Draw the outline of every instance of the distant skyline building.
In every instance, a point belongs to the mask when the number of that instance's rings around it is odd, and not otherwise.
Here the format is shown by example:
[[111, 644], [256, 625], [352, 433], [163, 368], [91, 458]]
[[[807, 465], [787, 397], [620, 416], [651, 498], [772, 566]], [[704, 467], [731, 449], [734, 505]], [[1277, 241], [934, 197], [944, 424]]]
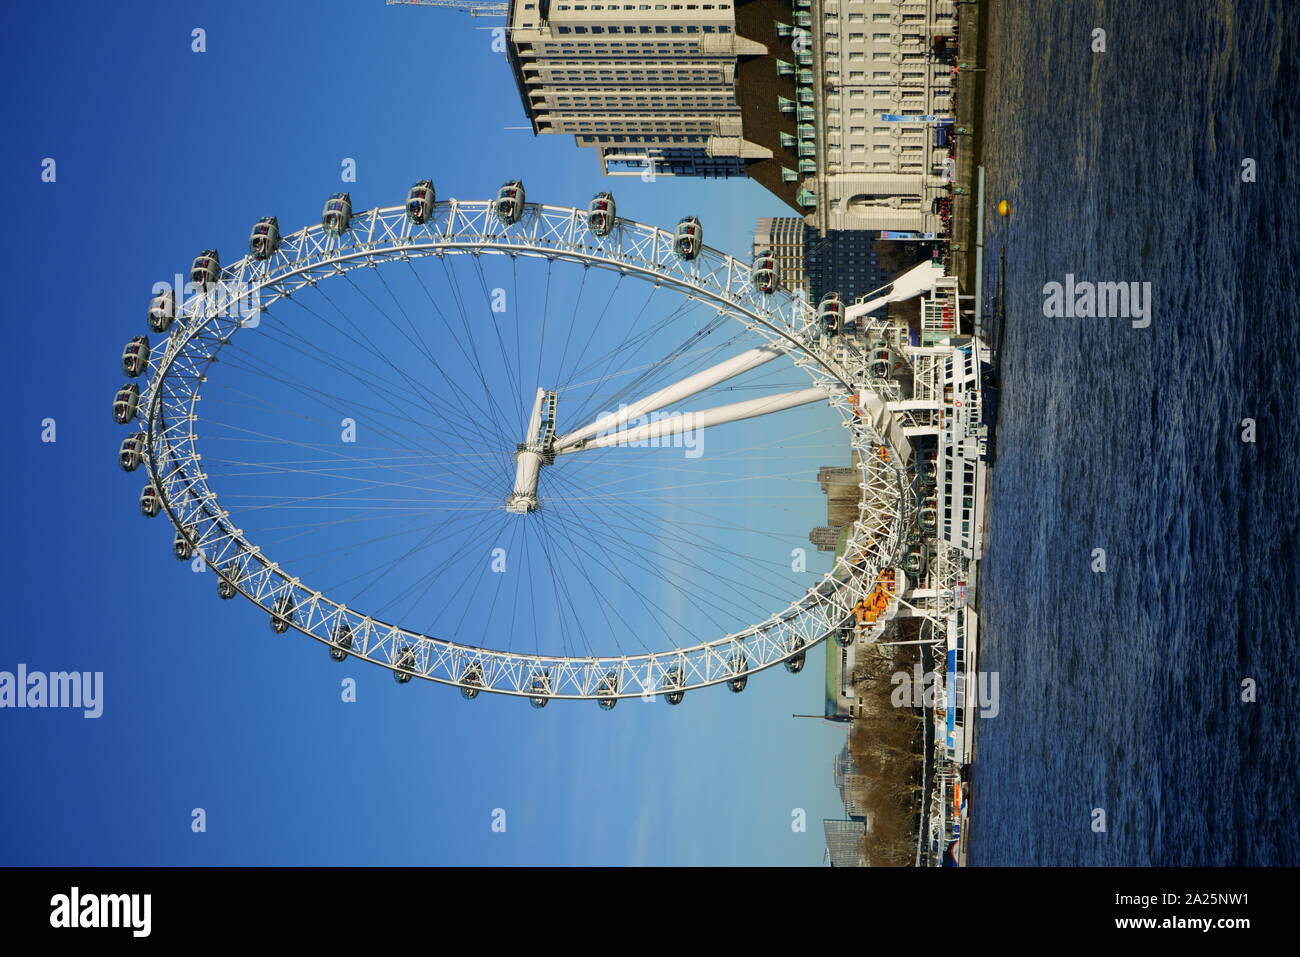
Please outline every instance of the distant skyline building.
[[820, 551], [828, 551], [832, 552], [836, 550], [840, 533], [839, 529], [828, 526], [820, 526], [812, 529], [809, 536], [810, 543], [816, 545]]
[[865, 798], [867, 787], [867, 778], [857, 766], [850, 754], [847, 743], [834, 758], [834, 780], [847, 816], [850, 820], [866, 822], [868, 818], [868, 813], [865, 807]]
[[859, 867], [863, 864], [862, 842], [866, 832], [866, 825], [863, 821], [841, 820], [823, 820], [824, 834], [831, 867]]
[[[856, 643], [845, 647], [834, 641], [826, 641], [824, 714], [827, 719], [847, 722], [858, 716], [865, 702], [858, 695], [853, 680]], [[860, 471], [850, 466], [823, 466], [818, 471], [817, 478], [822, 491], [827, 495], [827, 525], [812, 529], [809, 540], [818, 545], [828, 528], [836, 532], [838, 550], [839, 530], [858, 519]]]

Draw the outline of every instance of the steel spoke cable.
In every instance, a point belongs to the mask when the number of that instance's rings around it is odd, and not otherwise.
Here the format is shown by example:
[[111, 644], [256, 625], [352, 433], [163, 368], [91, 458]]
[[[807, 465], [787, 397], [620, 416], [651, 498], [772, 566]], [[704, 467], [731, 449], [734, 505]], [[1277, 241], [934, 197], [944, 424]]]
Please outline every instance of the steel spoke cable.
[[[411, 387], [414, 392], [419, 396], [419, 400], [427, 405], [431, 412], [437, 413], [437, 411], [422, 393], [418, 384], [412, 379], [402, 370], [397, 367], [387, 356], [377, 350], [372, 350], [375, 355], [383, 361], [397, 374], [405, 379]], [[337, 305], [333, 301], [330, 297], [322, 292], [322, 297], [347, 321], [355, 327], [355, 325]], [[485, 384], [485, 394], [487, 411], [495, 423], [496, 421], [495, 408], [488, 393]], [[496, 430], [499, 439], [503, 434], [498, 423], [496, 423]], [[479, 372], [481, 380], [482, 378], [481, 368]]]
[[[467, 491], [463, 492], [460, 488], [417, 485], [410, 482], [387, 479], [369, 479], [363, 476], [343, 475], [334, 472], [310, 469], [272, 468], [257, 475], [290, 475], [328, 477], [336, 480], [363, 483], [364, 488], [370, 490], [382, 488], [403, 488], [416, 491], [445, 494], [472, 494], [477, 498], [486, 498], [490, 496], [486, 487], [480, 487], [473, 494]], [[435, 480], [439, 477], [446, 479], [455, 479], [456, 475], [443, 470], [436, 476], [428, 476], [425, 480]]]
[[[297, 297], [286, 298], [288, 302], [305, 311], [321, 324], [389, 367], [405, 381], [409, 391], [404, 391], [403, 397], [415, 405], [428, 404], [422, 389], [392, 365], [391, 361], [327, 294], [317, 286], [316, 291], [335, 312], [356, 332], [355, 336], [340, 327]], [[326, 364], [341, 371], [346, 371], [358, 365], [356, 356], [345, 359], [326, 351], [319, 337], [310, 340], [297, 331], [291, 323], [277, 324], [269, 320], [258, 326], [259, 331], [268, 337], [282, 333], [298, 342], [312, 354], [330, 359]], [[354, 372], [349, 372], [362, 384], [372, 388], [377, 384], [375, 378], [363, 379]], [[389, 380], [383, 383], [385, 389], [400, 388], [398, 383]]]
[[[409, 549], [389, 562], [381, 564], [367, 584], [355, 593], [351, 603], [355, 603], [359, 599], [395, 568], [432, 544], [430, 540], [438, 529], [433, 529], [424, 538]], [[457, 556], [472, 545], [473, 534], [459, 536], [460, 548], [445, 560], [441, 568], [449, 567]], [[494, 513], [490, 512], [479, 516], [472, 529], [475, 534]], [[370, 573], [362, 573], [368, 577]]]
[[[681, 629], [681, 634], [692, 635], [692, 630], [676, 616], [661, 608], [655, 609], [651, 607], [642, 593], [644, 588], [635, 587], [614, 561], [608, 547], [598, 534], [594, 533], [579, 520], [564, 517], [558, 510], [553, 510], [548, 518], [565, 525], [572, 535], [580, 537], [599, 549], [612, 572], [632, 590], [651, 618], [666, 617]], [[717, 625], [692, 594], [663, 570], [648, 562], [640, 562], [629, 559], [627, 563], [641, 569], [662, 582], [672, 591], [684, 596], [707, 618]], [[568, 540], [587, 554], [591, 555], [573, 536]], [[664, 628], [665, 637], [675, 642], [675, 637]], [[623, 540], [623, 544], [630, 548], [630, 544]]]
[[[402, 331], [398, 323], [381, 307], [370, 298], [351, 278], [350, 273], [347, 277], [357, 291], [396, 329], [400, 332]], [[451, 381], [435, 358], [430, 353], [426, 352], [424, 354], [445, 381]], [[407, 339], [419, 352], [419, 346], [407, 335]], [[460, 402], [462, 413], [468, 414], [465, 404]], [[463, 396], [463, 390], [458, 390], [459, 394]], [[439, 397], [439, 401], [446, 402], [443, 398]], [[445, 419], [445, 415], [440, 417]]]
[[[439, 411], [429, 400], [426, 394], [429, 390], [414, 380], [402, 370], [398, 369], [388, 357], [371, 343], [365, 333], [358, 333], [366, 340], [365, 344], [350, 336], [347, 337], [377, 358], [404, 379], [411, 390], [415, 406], [424, 405], [434, 416], [439, 416]], [[485, 433], [487, 426], [462, 405], [468, 424], [478, 432], [484, 447], [490, 448], [497, 447]], [[352, 326], [357, 328], [338, 305], [328, 296], [322, 293], [322, 298]], [[385, 388], [392, 383], [390, 379], [381, 387], [377, 378], [370, 378], [363, 383], [371, 388]], [[321, 321], [332, 328], [337, 328], [300, 301], [294, 300], [301, 307], [318, 316]], [[463, 434], [452, 423], [451, 428], [463, 442], [470, 444]], [[346, 370], [350, 370], [353, 363], [347, 361], [341, 365]], [[443, 423], [451, 421], [450, 417], [443, 415], [438, 420]], [[445, 377], [443, 381], [454, 382], [450, 377]], [[361, 377], [352, 373], [361, 382]], [[447, 402], [442, 397], [440, 401]]]
[[603, 326], [610, 307], [618, 293], [624, 277], [621, 272], [595, 321], [591, 323], [591, 330], [583, 347], [574, 361], [574, 369], [568, 377], [563, 377], [563, 359], [560, 371], [562, 384], [558, 387], [563, 389], [568, 387], [568, 382], [579, 373], [580, 365], [596, 334]]
[[[335, 408], [337, 413], [354, 413], [358, 409], [376, 413], [382, 418], [386, 416], [405, 420], [427, 434], [430, 429], [408, 417], [398, 416], [388, 410], [350, 401], [310, 387], [302, 388], [330, 398], [343, 405]], [[423, 446], [403, 432], [391, 429], [379, 424], [372, 420], [369, 426], [382, 436], [386, 436], [399, 442], [406, 442], [409, 450], [415, 452], [425, 452], [427, 456], [439, 454], [429, 446]], [[231, 386], [226, 386], [232, 391], [246, 396], [263, 405], [270, 411], [320, 423], [332, 429], [337, 428], [333, 421], [321, 419], [303, 414], [287, 412], [257, 396], [252, 396]], [[274, 373], [266, 372], [266, 377], [272, 379], [278, 378]], [[209, 400], [221, 403], [229, 403], [229, 401], [218, 398]], [[491, 476], [489, 472], [484, 472], [484, 478]], [[466, 463], [474, 466], [480, 463]]]
[[[604, 594], [604, 589], [596, 587], [588, 575], [587, 580], [594, 598], [594, 605], [604, 621], [607, 635], [613, 636], [617, 635], [619, 630], [610, 617], [609, 612], [613, 612], [618, 618], [618, 611], [614, 606], [611, 599]], [[641, 645], [643, 650], [648, 652], [648, 647], [642, 641]], [[570, 549], [569, 561], [573, 563], [572, 551]], [[539, 530], [545, 519], [541, 522], [537, 523]]]
[[[393, 531], [387, 532], [358, 541], [339, 545], [334, 545], [308, 553], [296, 555], [295, 562], [304, 562], [319, 558], [350, 557], [368, 545], [375, 545], [409, 534], [429, 531], [428, 521], [434, 514], [433, 510], [424, 510], [410, 516]], [[363, 515], [348, 519], [341, 519], [318, 525], [309, 525], [309, 528], [328, 528], [332, 525], [361, 523], [375, 519], [390, 520], [394, 517], [389, 514]], [[446, 512], [439, 521], [440, 524], [455, 518], [464, 512]], [[272, 527], [264, 530], [270, 532], [289, 527]]]
[[[388, 388], [375, 379], [367, 380], [361, 378], [356, 371], [355, 364], [339, 360], [332, 356], [330, 361], [325, 364], [348, 375], [357, 380], [358, 383], [366, 387], [371, 391], [390, 392]], [[351, 408], [364, 407], [374, 412], [378, 412], [382, 415], [395, 415], [391, 410], [377, 409], [373, 407], [367, 406], [363, 403], [356, 403], [352, 400], [348, 400], [341, 397], [334, 396], [335, 400], [347, 403]], [[280, 381], [282, 377], [278, 372], [271, 370], [263, 369], [261, 374]], [[472, 444], [453, 424], [452, 429], [456, 434], [459, 439], [467, 444]], [[304, 344], [315, 351], [324, 354], [323, 350], [315, 343], [310, 343], [303, 340]], [[467, 416], [467, 420], [472, 426], [476, 424], [476, 419], [472, 416]], [[322, 391], [317, 389], [314, 390], [305, 384], [301, 384], [301, 388], [311, 391]], [[309, 308], [299, 302], [300, 306], [310, 312], [313, 312]], [[482, 430], [480, 426], [478, 430], [482, 439]], [[422, 430], [427, 433], [429, 429], [426, 427]], [[256, 360], [252, 353], [249, 353], [250, 357]], [[419, 424], [408, 418], [413, 424]], [[399, 397], [393, 396], [400, 401]], [[384, 430], [380, 430], [382, 435]], [[400, 438], [406, 438], [404, 435]], [[396, 408], [396, 404], [392, 407]]]
[[[720, 528], [731, 531], [750, 532], [768, 537], [774, 540], [784, 542], [789, 541], [786, 537], [773, 532], [769, 532], [751, 528], [724, 521], [720, 526], [697, 523], [685, 522], [679, 518], [678, 523], [697, 525], [704, 527]], [[716, 519], [715, 515], [682, 505], [676, 499], [672, 502], [685, 511], [711, 519]], [[590, 499], [583, 498], [584, 504], [590, 504]], [[568, 476], [569, 481], [578, 481], [572, 476]]]
[[[393, 601], [395, 607], [402, 602], [408, 600], [403, 617], [411, 617], [441, 576], [442, 571], [452, 568], [456, 563], [453, 558], [449, 558], [403, 590]], [[465, 595], [464, 588], [464, 580], [460, 585], [450, 590], [450, 596], [446, 601], [440, 602], [439, 614], [435, 617], [430, 633], [436, 630], [437, 622], [441, 615], [450, 605], [462, 596], [466, 596], [466, 613], [473, 602], [473, 594]], [[480, 558], [481, 565], [475, 587], [476, 591], [482, 575], [488, 569], [487, 554]], [[464, 615], [452, 633], [460, 635]], [[470, 562], [470, 570], [466, 577], [466, 582], [473, 573], [475, 564]], [[467, 540], [460, 551], [469, 551], [471, 542]], [[416, 590], [423, 582], [423, 586], [417, 594]]]
[[[303, 560], [328, 557], [327, 561], [318, 567], [321, 571], [325, 568], [337, 563], [341, 558], [355, 558], [358, 549], [367, 544], [374, 544], [394, 538], [423, 531], [427, 537], [433, 535], [446, 528], [450, 532], [450, 525], [458, 520], [471, 518], [463, 513], [456, 513], [444, 515], [432, 526], [427, 525], [428, 517], [427, 513], [417, 513], [409, 518], [393, 532], [364, 542], [330, 548], [307, 556]], [[331, 589], [339, 589], [357, 579], [367, 577], [386, 562], [378, 562], [358, 572], [354, 572], [351, 577], [331, 585]]]
[[[664, 521], [645, 514], [635, 514], [631, 506], [626, 509], [625, 520], [626, 524], [621, 525], [607, 520], [601, 520], [601, 528], [623, 530], [633, 534], [644, 534], [659, 546], [669, 542], [672, 536], [663, 534]], [[692, 560], [683, 558], [674, 548], [674, 553], [680, 561], [712, 578], [724, 581], [742, 588], [749, 584], [723, 574], [717, 570], [705, 568]], [[731, 549], [723, 549], [724, 553], [729, 557], [747, 565], [752, 561], [745, 556]], [[688, 540], [683, 544], [709, 550], [706, 544], [697, 540]], [[779, 585], [783, 595], [790, 583], [783, 580]], [[658, 534], [653, 535], [647, 530], [650, 525], [655, 526]], [[577, 511], [570, 509], [571, 513], [576, 517]]]
[[[282, 436], [273, 435], [246, 427], [210, 419], [204, 419], [206, 425], [214, 425], [234, 431], [254, 436], [258, 439], [270, 441], [278, 445], [289, 445], [333, 455], [341, 459], [352, 460], [351, 456], [329, 446], [323, 446], [295, 440]], [[233, 438], [238, 441], [248, 441], [242, 438], [215, 436], [211, 438]], [[393, 467], [397, 471], [407, 471], [397, 467]]]
[[519, 296], [518, 281], [518, 257], [511, 257], [512, 301], [514, 310], [516, 327], [516, 333], [514, 337], [516, 362], [515, 368], [520, 378], [520, 401], [519, 416], [525, 421], [529, 413], [522, 398], [523, 388], [522, 378], [523, 372], [521, 348], [522, 332], [522, 313], [520, 308], [523, 301]]
[[590, 267], [584, 263], [581, 282], [574, 303], [572, 314], [566, 324], [566, 328], [564, 344], [556, 371], [556, 382], [563, 382], [563, 374], [566, 367], [566, 360], [572, 336], [573, 330], [577, 324], [578, 316], [590, 271]]
[[[681, 588], [680, 582], [670, 579], [662, 567], [648, 566], [644, 563], [633, 562], [657, 575], [668, 584]], [[573, 525], [589, 535], [592, 535], [587, 523], [575, 509], [569, 508], [569, 519]], [[640, 550], [632, 547], [631, 543], [619, 533], [618, 538], [627, 548], [627, 555], [638, 556], [642, 554]], [[600, 526], [602, 530], [613, 530], [618, 531], [617, 527], [607, 522], [602, 521]], [[705, 571], [706, 577], [713, 574], [697, 565], [697, 570]], [[604, 551], [604, 544], [596, 537], [599, 547]], [[608, 560], [613, 561], [612, 555]], [[643, 531], [639, 527], [636, 531]]]
[[[595, 358], [589, 367], [576, 367], [569, 381], [563, 384], [563, 388], [572, 389], [595, 386], [595, 392], [611, 377], [610, 366], [616, 357], [629, 354], [629, 341], [644, 315], [649, 308], [660, 286], [650, 285], [649, 292], [640, 308], [632, 319], [624, 328], [623, 337], [619, 344], [607, 353], [608, 358], [600, 374], [596, 379], [581, 383], [575, 383], [571, 380], [579, 375], [584, 374], [588, 368], [593, 369], [600, 364], [600, 357]], [[583, 421], [579, 415], [578, 421]]]
[[506, 428], [497, 416], [496, 404], [479, 356], [475, 338], [471, 328], [464, 302], [464, 297], [454, 270], [447, 264], [446, 257], [441, 257], [441, 264], [459, 316], [472, 359], [473, 370], [483, 390], [484, 403], [491, 418], [502, 449], [512, 448], [515, 441], [509, 438]]
[[[562, 543], [572, 549], [574, 554], [580, 551], [589, 556], [595, 558], [598, 565], [604, 565], [608, 571], [615, 575], [637, 599], [645, 609], [648, 615], [658, 624], [666, 639], [672, 641], [672, 636], [659, 620], [655, 612], [638, 589], [610, 559], [607, 549], [598, 541], [594, 542], [604, 555], [603, 560], [595, 556], [571, 535], [559, 535], [548, 537], [538, 537], [548, 556], [547, 564], [553, 578], [558, 574], [563, 580], [564, 574], [563, 566], [551, 557], [547, 541]], [[582, 562], [570, 557], [570, 563], [584, 578], [592, 589], [597, 592]], [[548, 525], [556, 521], [562, 521], [553, 510], [550, 514], [539, 513], [542, 524]], [[566, 602], [570, 608], [579, 607], [570, 600]], [[558, 586], [567, 594], [568, 590], [566, 586]], [[648, 646], [641, 640], [642, 647], [648, 651]], [[561, 605], [561, 615], [565, 606]]]
[[[601, 518], [601, 527], [618, 528], [633, 534], [641, 533], [652, 539], [656, 544], [674, 542], [688, 547], [701, 549], [727, 558], [730, 564], [740, 563], [752, 573], [770, 574], [773, 570], [764, 561], [717, 543], [697, 537], [684, 537], [668, 532], [669, 522], [630, 502], [624, 509], [623, 516], [625, 524], [620, 525], [605, 518]], [[769, 579], [766, 585], [779, 589], [768, 596], [786, 595], [791, 585], [802, 588], [802, 584], [798, 579], [781, 577], [774, 582]], [[742, 587], [747, 583], [716, 573], [720, 579]], [[785, 568], [785, 562], [771, 561], [770, 566]], [[652, 525], [656, 530], [652, 536], [647, 530]], [[673, 521], [670, 527], [679, 527], [679, 522]]]
[[[664, 356], [646, 366], [642, 371], [609, 397], [602, 399], [605, 404], [612, 405], [637, 392], [643, 394], [650, 391], [650, 385], [685, 354], [700, 340], [703, 330], [696, 330], [684, 340], [675, 344]], [[648, 330], [642, 344], [648, 343], [652, 335], [668, 327], [688, 313], [698, 308], [700, 304], [687, 301], [682, 303], [671, 313], [663, 318], [656, 328]], [[585, 423], [591, 407], [602, 400], [599, 383], [592, 391], [576, 421]], [[575, 370], [573, 379], [587, 370]], [[634, 353], [628, 352], [629, 359]]]
[[[458, 473], [442, 470], [434, 477], [409, 474], [409, 470], [390, 468], [381, 471], [388, 472], [407, 472], [407, 481], [394, 480], [386, 474], [379, 478], [340, 474], [333, 472], [302, 469], [290, 469], [262, 471], [261, 476], [272, 475], [317, 476], [331, 479], [337, 482], [352, 482], [361, 484], [343, 488], [334, 493], [322, 493], [321, 497], [341, 495], [360, 490], [373, 490], [383, 488], [404, 488], [409, 490], [441, 494], [472, 494], [473, 498], [487, 501], [499, 499], [499, 479], [494, 478], [486, 480], [475, 473], [467, 471]], [[412, 484], [412, 480], [427, 483], [439, 479], [463, 479], [461, 486], [445, 487]], [[472, 492], [461, 492], [465, 484], [472, 485]], [[233, 478], [234, 473], [222, 472], [224, 478]], [[234, 497], [235, 493], [228, 493], [225, 497]], [[265, 494], [257, 497], [277, 497]], [[240, 493], [246, 498], [251, 493]], [[425, 499], [408, 499], [413, 502]]]
[[[510, 387], [517, 408], [523, 408], [524, 403], [518, 381], [520, 370], [511, 367], [499, 325], [496, 318], [498, 314], [492, 308], [492, 294], [487, 283], [481, 258], [474, 257], [474, 263], [483, 296], [487, 314], [486, 319], [491, 325], [494, 332], [505, 373], [505, 377]], [[517, 327], [515, 338], [517, 346], [520, 331]], [[516, 310], [516, 326], [519, 326], [519, 318]], [[515, 305], [517, 310], [518, 304], [516, 300]]]
[[573, 638], [566, 614], [566, 610], [572, 614], [576, 631], [586, 649], [588, 655], [594, 656], [576, 611], [582, 605], [575, 600], [568, 586], [568, 582], [562, 567], [552, 555], [550, 546], [554, 541], [539, 532], [538, 539], [546, 559], [545, 564], [552, 579], [554, 594], [558, 600], [556, 604], [557, 617], [561, 625], [561, 634], [563, 649], [566, 656], [572, 657], [578, 644]]

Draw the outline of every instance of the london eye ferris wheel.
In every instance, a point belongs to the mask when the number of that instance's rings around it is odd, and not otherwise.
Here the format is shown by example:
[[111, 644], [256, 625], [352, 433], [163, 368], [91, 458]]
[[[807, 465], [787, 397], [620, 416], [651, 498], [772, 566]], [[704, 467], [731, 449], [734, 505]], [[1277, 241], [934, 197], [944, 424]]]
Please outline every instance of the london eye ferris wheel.
[[[855, 373], [836, 356], [825, 314], [781, 287], [773, 256], [742, 262], [704, 245], [703, 223], [690, 215], [669, 230], [621, 218], [608, 191], [579, 208], [528, 203], [522, 181], [511, 180], [490, 201], [437, 200], [431, 180], [420, 180], [401, 205], [354, 212], [348, 193], [329, 197], [319, 223], [285, 234], [273, 216], [254, 223], [246, 256], [226, 265], [212, 248], [195, 257], [185, 289], [155, 289], [145, 334], [129, 339], [121, 358], [128, 381], [114, 396], [114, 419], [133, 428], [118, 450], [121, 469], [145, 474], [139, 511], [171, 521], [175, 557], [213, 572], [220, 599], [245, 598], [261, 608], [275, 633], [297, 632], [322, 642], [334, 659], [361, 658], [389, 669], [401, 684], [417, 677], [457, 687], [467, 699], [486, 691], [526, 697], [538, 708], [555, 698], [592, 699], [608, 710], [622, 698], [655, 695], [677, 704], [689, 690], [719, 683], [740, 692], [753, 673], [778, 665], [798, 672], [810, 647], [841, 627], [856, 600], [900, 553], [908, 480], [897, 455], [854, 401]], [[817, 576], [791, 566], [789, 537], [773, 530], [777, 517], [803, 518], [818, 506], [808, 462], [846, 437], [861, 481], [858, 514], [828, 571]]]

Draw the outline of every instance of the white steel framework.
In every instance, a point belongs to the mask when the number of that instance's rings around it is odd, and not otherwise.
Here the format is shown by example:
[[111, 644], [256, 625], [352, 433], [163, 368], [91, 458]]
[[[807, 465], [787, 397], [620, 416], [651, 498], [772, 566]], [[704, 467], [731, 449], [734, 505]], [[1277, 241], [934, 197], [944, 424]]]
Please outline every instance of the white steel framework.
[[[506, 227], [495, 217], [493, 201], [440, 201], [426, 223], [416, 225], [400, 205], [358, 213], [341, 236], [314, 225], [285, 236], [276, 252], [264, 261], [247, 256], [221, 270], [219, 282], [178, 302], [175, 326], [149, 359], [150, 377], [140, 399], [149, 476], [172, 523], [213, 571], [268, 614], [291, 607], [291, 627], [337, 650], [336, 635], [347, 634], [346, 653], [402, 673], [458, 687], [528, 697], [555, 698], [602, 699], [673, 693], [739, 679], [804, 653], [842, 625], [883, 568], [895, 566], [916, 506], [904, 462], [857, 401], [869, 387], [862, 369], [846, 367], [826, 352], [808, 304], [782, 290], [764, 295], [752, 284], [750, 265], [706, 247], [690, 262], [675, 255], [673, 232], [619, 218], [608, 237], [594, 236], [587, 227], [586, 210], [529, 203], [520, 222]], [[708, 642], [637, 655], [572, 657], [505, 652], [420, 633], [342, 605], [296, 577], [246, 536], [209, 484], [198, 442], [200, 390], [217, 355], [249, 321], [239, 306], [256, 301], [262, 312], [295, 292], [357, 269], [458, 254], [521, 256], [576, 263], [633, 275], [707, 304], [764, 339], [765, 344], [631, 406], [641, 412], [667, 404], [778, 355], [786, 355], [813, 380], [806, 391], [752, 401], [782, 407], [823, 399], [841, 415], [861, 478], [859, 512], [841, 558], [817, 585], [764, 620]], [[567, 453], [618, 422], [600, 422], [548, 441]], [[724, 422], [765, 411], [746, 402], [702, 413]], [[530, 432], [541, 429], [545, 395], [539, 395]]]

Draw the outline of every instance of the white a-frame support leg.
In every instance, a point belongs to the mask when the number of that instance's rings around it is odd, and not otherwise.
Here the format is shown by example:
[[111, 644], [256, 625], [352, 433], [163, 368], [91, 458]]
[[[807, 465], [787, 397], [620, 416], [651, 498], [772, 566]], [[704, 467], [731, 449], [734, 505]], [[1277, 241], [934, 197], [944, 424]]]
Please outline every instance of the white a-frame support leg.
[[590, 437], [616, 429], [637, 418], [687, 398], [722, 382], [769, 362], [782, 354], [781, 350], [771, 346], [764, 346], [749, 350], [664, 388], [619, 410], [600, 417], [588, 425], [557, 438], [555, 444], [556, 453], [572, 451]]
[[666, 415], [660, 420], [624, 429], [627, 424], [766, 363], [784, 353], [773, 346], [762, 346], [745, 352], [692, 375], [558, 438], [555, 433], [557, 398], [556, 392], [538, 389], [525, 440], [517, 446], [515, 482], [505, 505], [507, 510], [521, 515], [541, 508], [537, 492], [541, 468], [554, 462], [556, 455], [620, 445], [637, 445], [697, 430], [769, 414], [822, 400], [830, 396], [827, 387], [817, 387], [752, 399], [708, 409]]
[[823, 387], [813, 387], [797, 391], [756, 398], [708, 409], [671, 414], [655, 421], [597, 436], [588, 440], [581, 446], [558, 450], [557, 454], [624, 445], [634, 446], [662, 438], [769, 414], [827, 399], [830, 391]]

